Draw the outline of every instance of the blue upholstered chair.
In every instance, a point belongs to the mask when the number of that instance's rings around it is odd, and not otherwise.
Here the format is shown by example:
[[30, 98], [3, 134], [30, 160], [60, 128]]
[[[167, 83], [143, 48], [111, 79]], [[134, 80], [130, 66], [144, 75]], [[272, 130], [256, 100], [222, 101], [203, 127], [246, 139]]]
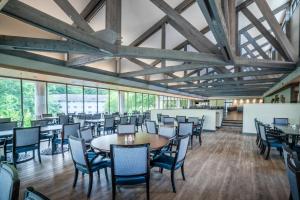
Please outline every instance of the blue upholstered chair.
[[117, 133], [121, 135], [122, 134], [134, 134], [135, 132], [135, 126], [134, 124], [120, 125], [122, 124], [118, 125], [117, 129]]
[[105, 174], [107, 179], [107, 167], [110, 167], [110, 160], [106, 159], [103, 157], [94, 153], [95, 152], [87, 152], [86, 149], [85, 141], [83, 139], [70, 136], [69, 139], [69, 146], [71, 153], [75, 169], [75, 175], [73, 185], [73, 187], [75, 187], [77, 182], [78, 176], [79, 171], [83, 173], [84, 174], [88, 174], [89, 176], [89, 181], [88, 192], [87, 196], [89, 197], [91, 193], [93, 180], [93, 173], [97, 171], [99, 176], [99, 170], [101, 169], [105, 169]]
[[130, 116], [129, 120], [129, 124], [133, 124], [136, 125], [137, 123], [137, 116], [135, 115], [131, 116]]
[[175, 121], [176, 120], [172, 117], [163, 117], [163, 124], [166, 125], [174, 125]]
[[30, 187], [26, 188], [26, 191], [25, 191], [23, 200], [51, 200], [48, 198], [44, 195], [37, 191], [32, 187]]
[[[15, 166], [18, 163], [24, 162], [35, 158], [35, 150], [37, 150], [39, 162], [41, 163], [40, 148], [40, 128], [38, 125], [37, 127], [21, 128], [15, 128], [13, 132], [13, 137], [12, 150], [13, 162]], [[17, 156], [21, 153], [27, 152], [32, 150], [33, 154], [32, 158], [27, 159], [17, 162]]]
[[288, 118], [274, 118], [273, 120], [273, 124], [276, 125], [286, 126], [290, 123], [289, 122]]
[[177, 123], [185, 123], [186, 121], [186, 116], [176, 116]]
[[104, 135], [106, 132], [106, 134], [110, 133], [110, 134], [114, 132], [115, 128], [115, 120], [114, 120], [115, 118], [111, 116], [112, 117], [108, 117], [108, 116], [104, 119], [104, 123], [102, 127], [98, 127], [98, 135], [101, 135], [101, 131], [102, 129]]
[[0, 199], [3, 200], [18, 200], [19, 194], [20, 181], [18, 175], [18, 173], [14, 166], [10, 165], [5, 162], [1, 162], [0, 165]]
[[267, 153], [265, 159], [267, 160], [269, 157], [270, 151], [272, 147], [278, 148], [276, 149], [279, 150], [280, 153], [282, 153], [282, 142], [280, 139], [280, 137], [276, 137], [276, 136], [269, 133], [268, 132], [268, 127], [264, 124], [260, 122], [258, 124], [260, 136], [261, 136], [262, 148], [262, 149], [261, 153], [263, 154], [267, 148]]
[[116, 185], [134, 185], [144, 183], [146, 183], [147, 199], [149, 199], [149, 184], [150, 174], [149, 151], [149, 144], [142, 144], [140, 145], [128, 145], [130, 146], [122, 145], [111, 145], [110, 147], [111, 157], [111, 161], [112, 189], [113, 200], [115, 199], [116, 193]]
[[67, 139], [71, 136], [78, 137], [78, 130], [80, 130], [80, 123], [75, 123], [73, 124], [63, 124], [62, 132], [61, 133], [61, 137], [59, 138], [55, 138], [53, 141], [54, 144], [56, 145], [60, 144], [61, 146], [61, 151], [64, 156], [64, 151], [63, 146], [69, 144], [69, 139]]
[[81, 128], [79, 131], [78, 129], [79, 137], [80, 138], [84, 139], [86, 146], [86, 147], [90, 147], [90, 144], [93, 138], [93, 131], [91, 127], [84, 127], [86, 128]]
[[155, 121], [150, 121], [146, 120], [145, 122], [146, 128], [147, 133], [153, 134], [157, 134], [157, 126]]
[[144, 120], [144, 115], [138, 115], [137, 120], [137, 122], [136, 127], [138, 132], [138, 128], [140, 127], [142, 132], [143, 128]]
[[173, 192], [176, 193], [176, 189], [174, 177], [174, 174], [177, 169], [181, 168], [181, 172], [182, 174], [183, 180], [185, 180], [184, 169], [184, 163], [187, 150], [189, 141], [189, 139], [188, 135], [178, 139], [178, 143], [177, 150], [173, 153], [175, 153], [175, 157], [167, 155], [165, 153], [155, 156], [151, 162], [151, 166], [153, 167], [157, 167], [161, 168], [161, 172], [163, 172], [162, 168], [163, 169], [166, 169], [171, 171], [171, 180], [172, 184]]
[[158, 113], [157, 116], [157, 122], [160, 123], [162, 122], [161, 119], [162, 114], [160, 113]]
[[[50, 146], [50, 143], [53, 136], [52, 132], [43, 132], [42, 134], [41, 132], [40, 138], [41, 142], [46, 141], [48, 141], [48, 146]], [[48, 126], [49, 122], [49, 120], [33, 120], [32, 119], [31, 124], [32, 127], [39, 126], [43, 127]]]
[[63, 125], [64, 124], [69, 124], [69, 116], [67, 115], [60, 115], [59, 118], [59, 124]]
[[120, 123], [118, 124], [124, 125], [128, 124], [128, 117], [126, 116], [122, 116], [124, 117], [120, 117]]
[[158, 134], [161, 136], [163, 136], [170, 139], [174, 138], [176, 134], [175, 128], [171, 126], [160, 126], [158, 130]]
[[204, 124], [205, 118], [204, 114], [201, 119], [198, 121], [198, 125], [194, 126], [196, 125], [193, 125], [193, 133], [191, 137], [191, 141], [193, 141], [193, 136], [195, 136], [199, 138], [199, 143], [201, 146], [202, 142], [202, 137], [201, 139]]
[[190, 143], [192, 149], [193, 143], [192, 138], [193, 130], [193, 126], [194, 126], [192, 122], [188, 122], [186, 123], [179, 123], [178, 130], [178, 136], [188, 136], [190, 139]]
[[288, 179], [290, 187], [290, 198], [288, 199], [296, 200], [300, 200], [300, 164], [298, 159], [289, 154], [287, 156], [287, 171]]
[[199, 124], [199, 118], [197, 117], [188, 117], [188, 120], [186, 121], [193, 123], [195, 127], [196, 126]]

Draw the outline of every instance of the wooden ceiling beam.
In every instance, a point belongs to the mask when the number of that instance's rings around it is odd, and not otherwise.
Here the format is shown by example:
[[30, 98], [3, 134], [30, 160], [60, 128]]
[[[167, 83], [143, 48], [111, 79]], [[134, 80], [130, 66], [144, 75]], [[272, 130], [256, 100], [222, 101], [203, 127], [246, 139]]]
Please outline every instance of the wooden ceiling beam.
[[266, 59], [270, 59], [269, 57], [261, 48], [257, 43], [248, 32], [244, 32], [243, 34], [246, 38], [258, 52], [262, 57], [262, 58]]

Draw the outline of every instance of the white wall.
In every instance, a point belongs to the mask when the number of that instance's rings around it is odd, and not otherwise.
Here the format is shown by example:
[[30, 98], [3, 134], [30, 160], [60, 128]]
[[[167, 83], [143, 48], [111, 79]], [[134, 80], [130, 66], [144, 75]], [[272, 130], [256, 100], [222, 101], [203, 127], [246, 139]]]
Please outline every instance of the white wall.
[[243, 133], [256, 133], [254, 122], [255, 117], [256, 118], [264, 123], [271, 124], [273, 123], [273, 119], [274, 117], [283, 118], [289, 118], [289, 122], [292, 124], [299, 124], [300, 122], [300, 104], [290, 104], [287, 103], [283, 104], [246, 104], [244, 105], [243, 116]]
[[221, 116], [223, 116], [222, 112], [218, 111], [220, 110], [199, 109], [155, 109], [151, 110], [151, 120], [153, 120], [157, 121], [157, 114], [160, 113], [164, 115], [168, 115], [171, 117], [181, 116], [192, 117], [197, 117], [201, 118], [204, 114], [205, 118], [203, 129], [211, 131], [216, 131], [216, 127], [218, 127], [217, 121], [216, 116], [217, 118], [217, 114], [215, 113], [219, 112]]

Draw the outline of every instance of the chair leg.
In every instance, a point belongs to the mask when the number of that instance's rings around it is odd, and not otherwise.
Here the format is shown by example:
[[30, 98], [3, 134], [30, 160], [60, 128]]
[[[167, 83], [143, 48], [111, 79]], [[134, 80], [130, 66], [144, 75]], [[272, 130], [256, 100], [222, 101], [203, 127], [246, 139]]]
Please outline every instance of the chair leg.
[[163, 173], [163, 168], [160, 168], [159, 171], [161, 173]]
[[176, 189], [174, 179], [174, 174], [175, 170], [171, 170], [171, 179], [173, 192], [176, 193]]
[[182, 177], [185, 182], [185, 180], [184, 167], [184, 165], [182, 165], [181, 168]]
[[89, 198], [91, 193], [93, 181], [93, 172], [89, 172], [89, 182], [88, 191], [88, 195], [87, 195]]
[[202, 145], [202, 141], [201, 134], [199, 136], [199, 141], [200, 147]]
[[271, 148], [269, 144], [267, 147], [268, 148], [267, 155], [266, 154], [265, 160], [268, 160]]
[[116, 194], [116, 187], [115, 182], [116, 181], [112, 180], [112, 199], [115, 200]]
[[260, 153], [261, 155], [264, 154], [266, 147], [266, 146], [262, 144]]
[[193, 149], [193, 135], [191, 135], [190, 140], [191, 149]]
[[108, 175], [107, 168], [103, 169], [105, 170], [105, 175], [107, 182], [108, 180]]
[[146, 181], [146, 188], [147, 196], [147, 200], [151, 199], [150, 198], [150, 193], [149, 180], [149, 176], [147, 176]]
[[64, 158], [63, 144], [63, 141], [61, 144], [61, 152]]
[[39, 163], [41, 163], [41, 157], [40, 152], [40, 148], [38, 148], [37, 152], [38, 150], [38, 155]]
[[78, 176], [78, 169], [75, 168], [75, 174], [73, 184], [73, 189], [75, 187], [77, 182]]

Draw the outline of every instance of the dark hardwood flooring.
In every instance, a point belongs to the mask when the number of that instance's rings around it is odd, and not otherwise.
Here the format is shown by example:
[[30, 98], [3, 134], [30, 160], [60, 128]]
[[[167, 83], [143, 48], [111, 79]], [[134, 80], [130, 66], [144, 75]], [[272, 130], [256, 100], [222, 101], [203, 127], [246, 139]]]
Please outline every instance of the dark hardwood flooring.
[[[240, 130], [230, 130], [221, 129], [214, 133], [203, 133], [203, 144], [201, 148], [195, 139], [193, 149], [189, 150], [185, 164], [186, 181], [183, 181], [179, 170], [176, 174], [176, 178], [177, 194], [172, 192], [170, 177], [170, 173], [166, 171], [161, 175], [156, 168], [151, 170], [151, 178], [150, 199], [155, 200], [169, 200], [173, 199], [184, 200], [232, 200], [236, 199], [247, 200], [260, 200], [264, 199], [269, 200], [279, 200], [288, 199], [289, 187], [285, 173], [283, 161], [276, 150], [271, 151], [271, 159], [266, 161], [262, 156], [258, 155], [254, 137], [240, 134]], [[86, 199], [88, 183], [88, 176], [79, 176], [77, 187], [73, 190], [72, 185], [74, 174], [73, 164], [68, 151], [63, 159], [62, 155], [48, 156], [42, 156], [42, 164], [39, 164], [37, 160], [17, 165], [21, 181], [21, 199], [23, 196], [23, 192], [26, 187], [31, 186], [46, 195], [53, 200], [70, 199]], [[90, 199], [100, 199], [102, 200], [111, 199], [111, 180], [107, 181], [104, 175], [104, 171], [101, 171], [100, 179], [95, 172], [92, 193]], [[145, 187], [142, 185], [135, 187], [122, 187], [117, 190], [117, 199], [146, 199], [145, 192]]]

